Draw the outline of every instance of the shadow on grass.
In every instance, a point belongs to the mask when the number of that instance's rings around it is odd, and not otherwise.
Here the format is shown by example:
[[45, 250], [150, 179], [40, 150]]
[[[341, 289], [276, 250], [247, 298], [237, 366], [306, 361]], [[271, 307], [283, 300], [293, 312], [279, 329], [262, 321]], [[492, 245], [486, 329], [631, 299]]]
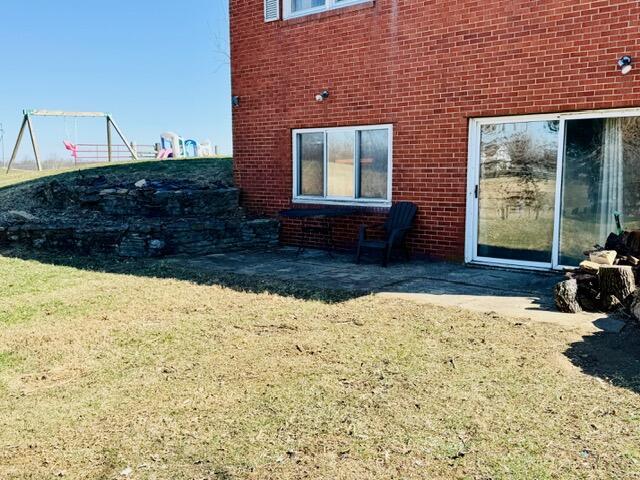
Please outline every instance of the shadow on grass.
[[582, 341], [573, 343], [564, 353], [573, 364], [580, 368], [586, 374], [605, 380], [613, 385], [624, 388], [640, 393], [640, 328], [631, 321], [621, 332], [616, 334], [600, 332], [583, 337]]
[[241, 274], [222, 272], [201, 271], [192, 267], [182, 267], [173, 262], [157, 259], [123, 259], [109, 255], [87, 257], [47, 251], [34, 250], [18, 247], [0, 249], [0, 256], [36, 261], [42, 263], [98, 272], [131, 275], [150, 278], [171, 279], [186, 281], [201, 285], [216, 285], [242, 292], [259, 293], [268, 293], [305, 300], [311, 300], [329, 303], [339, 303], [365, 295], [366, 292], [335, 289], [304, 284], [300, 282], [292, 282], [271, 278], [262, 278]]
[[[25, 209], [39, 217], [56, 216], [58, 211], [41, 207], [41, 202], [32, 195], [34, 187], [54, 180], [63, 184], [71, 184], [94, 178], [105, 178], [110, 184], [129, 183], [141, 179], [187, 179], [192, 182], [208, 185], [214, 182], [233, 186], [233, 162], [231, 158], [212, 158], [208, 159], [187, 159], [156, 161], [144, 161], [113, 165], [85, 166], [72, 170], [53, 172], [16, 172], [0, 178], [0, 206], [4, 209]], [[352, 292], [293, 283], [275, 279], [259, 279], [251, 276], [221, 272], [200, 271], [196, 268], [182, 268], [174, 262], [155, 259], [127, 260], [108, 255], [88, 257], [73, 254], [36, 250], [26, 247], [8, 247], [0, 251], [5, 256], [37, 261], [42, 263], [73, 267], [78, 269], [149, 277], [178, 279], [204, 285], [220, 285], [239, 291], [246, 291], [258, 293], [267, 292], [285, 296], [329, 302], [339, 302], [358, 296]]]

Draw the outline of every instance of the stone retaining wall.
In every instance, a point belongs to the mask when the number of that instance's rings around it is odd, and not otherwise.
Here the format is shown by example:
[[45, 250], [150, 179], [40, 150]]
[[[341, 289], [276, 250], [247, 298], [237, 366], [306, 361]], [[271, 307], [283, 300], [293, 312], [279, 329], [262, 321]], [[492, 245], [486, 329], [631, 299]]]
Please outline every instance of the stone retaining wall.
[[279, 226], [276, 220], [248, 218], [240, 207], [238, 189], [224, 185], [203, 186], [182, 181], [154, 181], [140, 180], [134, 184], [110, 185], [98, 177], [75, 184], [64, 184], [54, 180], [38, 186], [33, 193], [47, 209], [39, 212], [11, 212], [0, 225], [0, 245], [17, 244], [35, 248], [69, 251], [82, 254], [113, 253], [123, 257], [155, 257], [173, 254], [204, 254], [240, 249], [272, 247], [278, 244]]
[[170, 254], [204, 254], [237, 249], [276, 246], [278, 237], [278, 223], [268, 219], [246, 219], [242, 221], [184, 219], [171, 223], [153, 223], [141, 221], [134, 224], [122, 223], [77, 226], [62, 223], [28, 224], [0, 227], [0, 244], [18, 244], [31, 247], [70, 251], [83, 254], [104, 253], [115, 253], [124, 257], [152, 257]]

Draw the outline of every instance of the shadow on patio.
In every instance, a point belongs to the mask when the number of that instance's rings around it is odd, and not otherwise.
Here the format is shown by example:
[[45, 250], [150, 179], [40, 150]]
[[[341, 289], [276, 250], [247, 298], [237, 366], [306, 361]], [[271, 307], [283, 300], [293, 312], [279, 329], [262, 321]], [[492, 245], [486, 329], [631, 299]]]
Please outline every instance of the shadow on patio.
[[[79, 256], [55, 252], [21, 248], [7, 248], [0, 250], [0, 255], [50, 264], [100, 272], [147, 277], [182, 280], [202, 285], [218, 285], [241, 292], [268, 293], [308, 300], [315, 300], [327, 303], [337, 303], [361, 296], [365, 293], [340, 289], [333, 285], [323, 286], [312, 286], [300, 282], [281, 280], [274, 277], [251, 276], [231, 269], [202, 268], [199, 264], [205, 257], [173, 257], [162, 259], [126, 259], [110, 256]], [[253, 256], [261, 253], [253, 252]]]
[[[445, 306], [454, 307], [555, 323], [568, 327], [584, 327], [586, 331], [619, 330], [621, 323], [592, 314], [567, 315], [557, 312], [553, 304], [552, 287], [558, 280], [558, 275], [542, 273], [473, 268], [454, 263], [419, 261], [393, 263], [386, 269], [375, 263], [355, 264], [352, 255], [341, 253], [330, 256], [324, 251], [308, 250], [299, 255], [295, 248], [284, 247], [268, 251], [234, 252], [201, 256], [170, 257], [158, 260], [122, 260], [111, 257], [91, 258], [18, 249], [7, 250], [4, 255], [79, 268], [116, 273], [177, 279], [208, 285], [216, 284], [243, 291], [264, 292], [334, 303], [365, 295], [374, 294]], [[597, 321], [605, 323], [600, 328]]]
[[558, 312], [555, 307], [552, 294], [553, 286], [559, 281], [559, 274], [469, 267], [448, 262], [432, 262], [421, 260], [393, 263], [386, 269], [375, 263], [355, 264], [352, 255], [341, 253], [330, 256], [324, 251], [308, 250], [299, 255], [294, 248], [284, 247], [277, 250], [268, 252], [238, 252], [194, 258], [175, 258], [165, 260], [197, 271], [218, 274], [222, 272], [233, 273], [258, 279], [271, 279], [315, 289], [327, 289], [349, 292], [351, 296], [374, 294], [450, 307], [454, 307], [554, 323], [569, 327], [583, 327], [589, 331], [596, 331], [601, 328], [615, 330], [621, 328], [621, 323], [605, 318], [600, 314], [587, 314], [569, 315]]

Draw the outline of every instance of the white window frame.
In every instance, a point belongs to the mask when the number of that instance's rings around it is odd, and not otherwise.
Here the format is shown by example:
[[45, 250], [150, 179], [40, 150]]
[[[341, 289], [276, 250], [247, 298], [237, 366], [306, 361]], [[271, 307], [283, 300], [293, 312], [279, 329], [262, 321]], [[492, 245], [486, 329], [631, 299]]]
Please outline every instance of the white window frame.
[[293, 0], [283, 0], [284, 14], [284, 19], [295, 18], [322, 12], [346, 7], [357, 4], [370, 2], [372, 0], [325, 0], [325, 5], [296, 12], [293, 11]]
[[[465, 263], [502, 267], [544, 270], [561, 270], [572, 267], [559, 264], [560, 233], [562, 205], [563, 172], [565, 159], [565, 142], [566, 122], [571, 120], [608, 118], [640, 116], [640, 108], [622, 108], [547, 114], [539, 114], [478, 118], [470, 118], [469, 123], [467, 189], [466, 228], [465, 239]], [[538, 262], [482, 257], [477, 254], [479, 218], [479, 200], [476, 196], [476, 190], [480, 183], [480, 155], [481, 129], [483, 125], [545, 121], [559, 120], [556, 176], [556, 181], [553, 234], [551, 262]]]
[[[296, 129], [292, 130], [293, 187], [293, 195], [292, 199], [294, 203], [319, 204], [334, 204], [356, 206], [389, 207], [392, 203], [393, 148], [393, 124], [380, 124], [376, 125]], [[308, 133], [324, 133], [324, 191], [327, 192], [328, 156], [327, 140], [329, 132], [344, 131], [354, 132], [354, 196], [358, 191], [358, 186], [360, 179], [360, 148], [358, 139], [360, 131], [386, 130], [388, 135], [388, 155], [387, 178], [387, 188], [386, 199], [359, 198], [349, 197], [315, 196], [301, 195], [299, 189], [301, 182], [299, 177], [300, 171], [299, 166], [300, 160], [298, 156], [299, 149], [298, 142], [298, 135]]]

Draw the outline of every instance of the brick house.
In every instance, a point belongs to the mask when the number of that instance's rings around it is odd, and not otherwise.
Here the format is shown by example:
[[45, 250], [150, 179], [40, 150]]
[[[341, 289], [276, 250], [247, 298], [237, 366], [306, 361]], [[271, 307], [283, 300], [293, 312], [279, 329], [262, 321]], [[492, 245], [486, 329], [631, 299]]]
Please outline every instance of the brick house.
[[[408, 200], [420, 206], [417, 224], [409, 243], [416, 253], [477, 263], [554, 269], [577, 263], [583, 250], [603, 241], [616, 226], [616, 214], [627, 229], [640, 227], [640, 107], [640, 81], [631, 58], [640, 51], [640, 2], [633, 0], [482, 0], [440, 1], [398, 0], [231, 0], [232, 90], [239, 103], [233, 110], [236, 178], [248, 210], [273, 215], [283, 208], [324, 204], [358, 206], [358, 215], [338, 222], [339, 238], [344, 246], [353, 245], [357, 225], [383, 213], [393, 201]], [[284, 222], [282, 241], [296, 243], [296, 224]], [[317, 97], [326, 90], [328, 98]]]

